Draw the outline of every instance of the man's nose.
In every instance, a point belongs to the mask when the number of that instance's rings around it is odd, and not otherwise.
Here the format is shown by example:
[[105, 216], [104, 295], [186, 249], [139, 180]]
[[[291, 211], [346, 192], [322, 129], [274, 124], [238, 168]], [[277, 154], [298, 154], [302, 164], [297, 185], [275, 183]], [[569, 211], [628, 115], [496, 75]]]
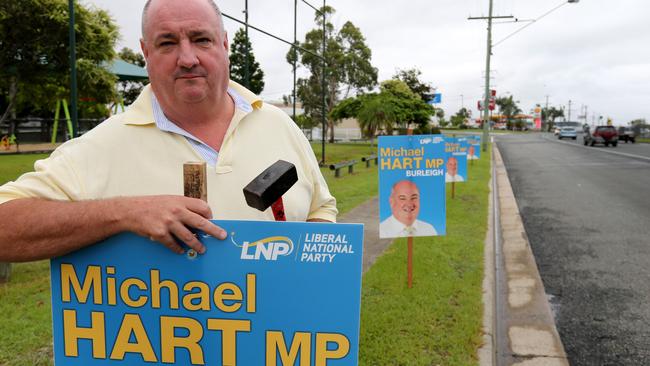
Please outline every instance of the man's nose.
[[179, 55], [178, 56], [177, 65], [184, 68], [191, 68], [197, 65], [199, 62], [198, 58], [189, 40], [182, 40], [180, 43]]

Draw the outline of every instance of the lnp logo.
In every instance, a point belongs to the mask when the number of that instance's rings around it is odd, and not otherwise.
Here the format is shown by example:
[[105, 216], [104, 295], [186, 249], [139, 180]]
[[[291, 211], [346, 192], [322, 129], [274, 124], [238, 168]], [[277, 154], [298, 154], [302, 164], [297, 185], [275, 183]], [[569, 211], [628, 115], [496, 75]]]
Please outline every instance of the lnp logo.
[[280, 256], [288, 256], [293, 252], [294, 246], [290, 238], [283, 236], [275, 236], [271, 237], [268, 237], [251, 243], [244, 240], [243, 245], [236, 244], [233, 239], [231, 239], [236, 246], [242, 248], [240, 259], [248, 260], [259, 260], [261, 259], [275, 261]]
[[445, 140], [441, 137], [435, 137], [433, 140], [434, 143], [440, 143], [444, 141]]
[[432, 142], [432, 138], [424, 138], [420, 139], [420, 145], [428, 144]]

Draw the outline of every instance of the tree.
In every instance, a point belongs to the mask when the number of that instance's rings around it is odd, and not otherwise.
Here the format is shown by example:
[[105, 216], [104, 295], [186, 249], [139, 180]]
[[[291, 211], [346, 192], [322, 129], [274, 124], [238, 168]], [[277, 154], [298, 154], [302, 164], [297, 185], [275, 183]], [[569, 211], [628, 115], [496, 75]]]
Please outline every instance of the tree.
[[[68, 2], [64, 0], [23, 0], [0, 2], [0, 82], [1, 108], [0, 123], [10, 114], [51, 115], [56, 100], [69, 98], [69, 87]], [[115, 55], [114, 46], [119, 36], [117, 27], [113, 22], [107, 12], [97, 9], [89, 9], [76, 1], [75, 10], [78, 68], [78, 83], [80, 100], [94, 101], [92, 106], [80, 105], [80, 116], [108, 112], [103, 105], [114, 99], [115, 92], [114, 85], [116, 77], [101, 66], [102, 62], [113, 60]]]
[[[339, 100], [347, 98], [351, 92], [363, 93], [372, 89], [377, 83], [377, 69], [371, 65], [371, 51], [365, 43], [361, 30], [348, 21], [338, 31], [328, 20], [335, 11], [332, 7], [326, 6], [321, 8], [315, 19], [318, 27], [306, 33], [304, 42], [298, 42], [298, 46], [311, 52], [293, 48], [287, 53], [286, 59], [291, 64], [296, 63], [306, 68], [309, 73], [309, 77], [297, 79], [297, 96], [301, 101], [306, 114], [316, 121], [320, 121], [322, 117], [322, 93], [325, 92], [325, 113], [326, 117]], [[330, 132], [329, 141], [334, 142], [334, 126], [337, 120], [327, 119], [326, 123]], [[324, 54], [322, 49], [323, 31], [323, 18], [321, 14], [325, 14], [325, 29], [327, 40]], [[323, 91], [321, 78], [325, 73], [325, 90]], [[325, 69], [321, 57], [325, 57], [326, 63]]]
[[338, 121], [347, 118], [356, 118], [365, 137], [373, 139], [379, 130], [386, 130], [390, 135], [398, 123], [406, 126], [412, 123], [416, 124], [420, 129], [427, 126], [434, 112], [432, 107], [424, 102], [417, 94], [413, 93], [403, 81], [391, 79], [381, 83], [380, 93], [361, 94], [355, 97], [348, 98], [342, 101], [333, 108], [329, 115], [331, 120]]
[[419, 79], [423, 72], [416, 68], [411, 68], [413, 69], [399, 70], [393, 77], [394, 80], [400, 80], [407, 84], [411, 91], [420, 96], [421, 99], [426, 102], [430, 100], [433, 96], [435, 89], [428, 83], [423, 82]]
[[358, 112], [357, 118], [361, 129], [365, 136], [371, 139], [371, 147], [374, 143], [374, 139], [379, 129], [384, 129], [392, 133], [392, 127], [397, 120], [399, 113], [399, 103], [394, 96], [388, 93], [380, 93], [378, 94], [372, 94], [362, 97], [362, 102]]
[[[119, 89], [124, 105], [131, 105], [139, 95], [144, 87], [147, 83], [147, 81], [127, 81], [119, 81]], [[117, 54], [119, 58], [131, 64], [142, 67], [145, 67], [145, 61], [144, 57], [140, 52], [136, 52], [129, 48], [125, 47]]]
[[451, 117], [451, 122], [452, 126], [456, 127], [460, 127], [465, 126], [466, 128], [466, 122], [469, 118], [470, 116], [469, 112], [466, 108], [462, 107], [456, 114]]
[[400, 80], [393, 79], [382, 82], [380, 87], [381, 93], [389, 94], [393, 96], [396, 104], [396, 122], [403, 124], [405, 128], [410, 124], [415, 124], [420, 128], [427, 126], [435, 112], [432, 106], [424, 102], [419, 95], [413, 92], [406, 83]]
[[547, 121], [548, 131], [552, 130], [554, 127], [555, 119], [564, 116], [564, 110], [562, 109], [557, 108], [553, 107], [551, 107], [547, 110], [546, 108], [542, 108], [542, 119], [543, 121]]
[[496, 98], [496, 103], [499, 108], [499, 111], [502, 116], [505, 116], [506, 120], [507, 126], [512, 126], [513, 120], [516, 115], [523, 111], [517, 106], [517, 102], [514, 101], [512, 95], [511, 95], [507, 97]]
[[[247, 36], [244, 28], [240, 28], [235, 34], [231, 47], [230, 62], [230, 78], [235, 81], [245, 86], [256, 94], [260, 94], [263, 90], [265, 85], [264, 78], [264, 73], [259, 64], [255, 58], [250, 40]], [[249, 84], [246, 79], [247, 52], [248, 54], [248, 76]]]

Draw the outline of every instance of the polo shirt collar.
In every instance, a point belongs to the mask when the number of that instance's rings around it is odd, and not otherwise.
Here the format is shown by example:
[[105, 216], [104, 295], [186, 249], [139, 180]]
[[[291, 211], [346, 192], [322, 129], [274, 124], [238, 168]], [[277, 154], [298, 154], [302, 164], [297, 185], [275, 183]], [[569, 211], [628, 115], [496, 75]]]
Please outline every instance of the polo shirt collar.
[[[153, 93], [150, 85], [146, 85], [136, 100], [123, 114], [123, 120], [126, 125], [148, 125], [155, 124], [154, 115], [151, 100]], [[259, 97], [239, 84], [231, 80], [229, 83], [229, 89], [233, 89], [234, 93], [230, 93], [235, 101], [235, 107], [248, 113], [253, 110], [262, 108], [263, 102]]]

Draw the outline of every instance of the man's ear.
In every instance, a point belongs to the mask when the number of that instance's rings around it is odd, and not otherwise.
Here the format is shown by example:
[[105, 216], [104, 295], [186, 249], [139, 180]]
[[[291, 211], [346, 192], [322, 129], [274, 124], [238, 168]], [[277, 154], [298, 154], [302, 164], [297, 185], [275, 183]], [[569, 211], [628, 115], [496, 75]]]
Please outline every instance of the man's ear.
[[140, 39], [140, 44], [141, 50], [144, 56], [145, 60], [148, 58], [148, 49], [143, 38]]

